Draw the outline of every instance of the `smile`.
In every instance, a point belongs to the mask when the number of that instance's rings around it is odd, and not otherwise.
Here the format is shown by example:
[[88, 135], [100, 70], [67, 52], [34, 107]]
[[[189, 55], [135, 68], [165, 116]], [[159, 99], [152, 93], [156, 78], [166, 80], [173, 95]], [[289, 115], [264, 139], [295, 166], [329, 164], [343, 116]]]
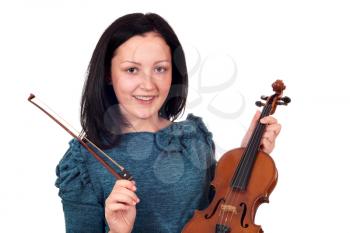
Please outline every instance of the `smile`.
[[144, 103], [142, 104], [146, 103], [150, 103], [158, 96], [143, 96], [139, 95], [141, 96], [132, 96], [137, 100], [138, 100], [139, 103]]

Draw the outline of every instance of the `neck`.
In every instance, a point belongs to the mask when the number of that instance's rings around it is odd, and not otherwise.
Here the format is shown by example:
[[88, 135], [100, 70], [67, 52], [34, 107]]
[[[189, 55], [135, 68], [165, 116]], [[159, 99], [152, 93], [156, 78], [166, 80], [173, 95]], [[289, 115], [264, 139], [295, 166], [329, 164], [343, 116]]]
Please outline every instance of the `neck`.
[[248, 184], [252, 168], [254, 164], [256, 157], [257, 153], [260, 148], [260, 142], [265, 128], [264, 124], [260, 123], [260, 119], [266, 116], [268, 116], [271, 109], [270, 105], [264, 106], [264, 108], [256, 126], [249, 141], [247, 146], [244, 152], [237, 168], [234, 175], [233, 179], [231, 180], [231, 184], [234, 189], [241, 190], [245, 190]]
[[122, 130], [123, 133], [134, 132], [156, 132], [167, 125], [168, 122], [164, 119], [158, 116], [159, 115], [154, 115], [154, 116], [147, 118], [126, 117], [127, 120], [129, 124], [129, 127], [124, 127]]

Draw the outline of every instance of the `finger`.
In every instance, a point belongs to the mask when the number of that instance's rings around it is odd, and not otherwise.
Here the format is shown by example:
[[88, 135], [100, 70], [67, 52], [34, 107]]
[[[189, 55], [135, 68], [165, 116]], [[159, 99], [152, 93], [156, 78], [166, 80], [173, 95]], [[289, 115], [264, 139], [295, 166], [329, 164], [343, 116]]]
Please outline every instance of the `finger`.
[[267, 126], [265, 130], [266, 131], [270, 131], [274, 132], [276, 136], [278, 136], [281, 130], [281, 125], [277, 123], [276, 124], [268, 125]]
[[270, 116], [263, 117], [260, 121], [262, 124], [266, 124], [270, 125], [268, 124], [273, 124], [277, 123], [277, 119], [270, 115]]
[[136, 194], [135, 193], [136, 189], [137, 189], [135, 185], [137, 183], [134, 181], [122, 180], [118, 180], [115, 185], [111, 193], [111, 194], [118, 193], [123, 193], [130, 196], [132, 198], [138, 203], [140, 201]]
[[120, 187], [123, 187], [133, 191], [137, 191], [135, 190], [137, 189], [135, 184], [137, 184], [132, 182], [133, 181], [126, 180], [120, 179], [122, 180], [117, 180], [113, 188], [112, 192]]
[[126, 188], [122, 187], [118, 190], [118, 193], [126, 195], [132, 198], [134, 201], [138, 203], [140, 201], [135, 192], [132, 191]]
[[264, 152], [269, 154], [270, 153], [271, 153], [274, 147], [274, 142], [271, 143], [267, 138], [262, 138], [261, 143], [261, 148]]
[[271, 143], [273, 143], [274, 139], [275, 141], [276, 136], [274, 131], [267, 131], [263, 134], [262, 138], [266, 139]]
[[119, 192], [120, 193], [115, 193], [109, 196], [106, 201], [106, 205], [109, 205], [115, 203], [120, 203], [130, 205], [136, 205], [137, 202], [130, 196]]
[[112, 203], [108, 205], [106, 205], [106, 209], [108, 209], [108, 210], [113, 212], [123, 210], [127, 210], [131, 207], [128, 205], [126, 205], [122, 203]]

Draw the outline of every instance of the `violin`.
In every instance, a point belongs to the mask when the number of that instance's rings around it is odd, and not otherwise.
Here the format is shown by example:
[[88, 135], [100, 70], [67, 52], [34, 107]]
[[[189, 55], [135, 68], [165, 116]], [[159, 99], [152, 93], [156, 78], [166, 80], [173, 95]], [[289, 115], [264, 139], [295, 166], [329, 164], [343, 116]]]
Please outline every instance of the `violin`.
[[214, 179], [211, 183], [215, 190], [215, 194], [211, 202], [207, 208], [203, 210], [195, 210], [193, 217], [183, 228], [182, 233], [262, 233], [263, 231], [260, 225], [256, 225], [254, 222], [256, 211], [260, 204], [269, 202], [269, 196], [272, 192], [277, 182], [278, 173], [273, 159], [266, 153], [261, 150], [260, 143], [265, 129], [265, 125], [260, 123], [260, 119], [274, 113], [276, 109], [277, 105], [286, 105], [292, 101], [288, 96], [282, 97], [282, 94], [286, 87], [282, 80], [278, 80], [272, 84], [274, 94], [270, 96], [261, 96], [261, 99], [267, 102], [257, 101], [256, 105], [260, 107], [264, 106], [259, 120], [246, 147], [234, 149], [227, 152], [221, 157], [217, 164]]

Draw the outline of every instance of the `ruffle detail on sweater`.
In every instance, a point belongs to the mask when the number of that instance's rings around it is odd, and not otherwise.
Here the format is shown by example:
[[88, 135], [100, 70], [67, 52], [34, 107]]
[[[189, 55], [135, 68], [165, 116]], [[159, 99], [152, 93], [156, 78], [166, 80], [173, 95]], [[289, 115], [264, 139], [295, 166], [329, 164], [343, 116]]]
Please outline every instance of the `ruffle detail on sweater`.
[[178, 123], [173, 123], [171, 126], [160, 131], [155, 135], [156, 146], [161, 150], [169, 152], [179, 152], [189, 146], [183, 143], [189, 139], [198, 138], [201, 133], [209, 144], [213, 143], [212, 142], [212, 133], [208, 131], [208, 130], [203, 121], [201, 117], [198, 117], [190, 113], [185, 121]]
[[72, 139], [69, 143], [70, 147], [69, 148], [59, 163], [56, 168], [56, 172], [57, 178], [55, 184], [59, 189], [59, 195], [62, 199], [74, 201], [77, 200], [84, 202], [90, 202], [87, 200], [95, 199], [95, 196], [86, 163], [86, 156], [81, 152], [82, 146], [76, 139]]

